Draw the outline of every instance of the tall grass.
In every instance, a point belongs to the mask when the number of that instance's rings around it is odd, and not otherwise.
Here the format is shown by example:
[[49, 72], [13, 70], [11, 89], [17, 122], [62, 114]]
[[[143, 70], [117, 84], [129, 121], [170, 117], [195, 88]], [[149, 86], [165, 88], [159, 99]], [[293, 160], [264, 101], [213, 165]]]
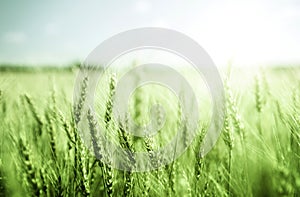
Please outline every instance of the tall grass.
[[[185, 128], [188, 134], [188, 128], [177, 118], [181, 116], [180, 106], [175, 105], [178, 114], [168, 114], [167, 125], [158, 132], [158, 136], [136, 137], [131, 135], [127, 122], [120, 122], [112, 117], [113, 99], [117, 81], [116, 75], [109, 76], [109, 82], [105, 87], [108, 93], [107, 100], [102, 100], [103, 107], [98, 109], [103, 109], [98, 117], [90, 110], [83, 112], [84, 104], [86, 97], [89, 79], [85, 77], [81, 86], [80, 98], [73, 109], [63, 89], [49, 90], [47, 95], [36, 92], [17, 92], [18, 97], [12, 97], [8, 89], [0, 91], [0, 129], [1, 141], [0, 164], [0, 196], [59, 196], [300, 196], [300, 190], [300, 101], [299, 70], [291, 71], [263, 70], [246, 85], [240, 86], [234, 74], [227, 79], [225, 85], [226, 99], [225, 108], [226, 114], [221, 139], [207, 156], [199, 155], [204, 135], [209, 122], [201, 121], [198, 129], [197, 136], [184, 154], [166, 166], [160, 166], [161, 157], [153, 152], [170, 140], [169, 133], [173, 134], [178, 128]], [[147, 152], [151, 165], [157, 169], [147, 172], [120, 171], [109, 165], [110, 157], [104, 153], [106, 139], [98, 135], [98, 127], [105, 128], [105, 132], [123, 149], [131, 151], [142, 151]], [[134, 96], [133, 119], [138, 123], [145, 122], [143, 113], [147, 113], [148, 92], [140, 90]], [[75, 125], [87, 116], [88, 132], [91, 137], [91, 149], [86, 148]], [[136, 168], [134, 158], [129, 153], [127, 161], [122, 161], [130, 168]], [[154, 113], [157, 122], [162, 123], [162, 114], [159, 110]], [[157, 96], [152, 91], [149, 96]], [[187, 143], [185, 137], [182, 142]]]

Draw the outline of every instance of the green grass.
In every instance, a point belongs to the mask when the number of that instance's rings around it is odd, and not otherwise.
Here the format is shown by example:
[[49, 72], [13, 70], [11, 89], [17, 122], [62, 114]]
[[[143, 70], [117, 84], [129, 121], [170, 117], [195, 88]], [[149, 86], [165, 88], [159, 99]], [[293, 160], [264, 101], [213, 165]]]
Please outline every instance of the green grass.
[[[172, 93], [162, 91], [161, 87], [144, 87], [135, 93], [131, 102], [130, 113], [138, 123], [145, 123], [150, 120], [146, 113], [152, 102], [161, 101], [166, 107], [166, 125], [157, 136], [138, 139], [125, 132], [126, 125], [118, 126], [117, 121], [112, 119], [110, 99], [114, 88], [109, 75], [106, 81], [100, 83], [96, 102], [97, 118], [89, 114], [89, 130], [94, 141], [93, 152], [89, 151], [83, 144], [75, 126], [75, 120], [72, 115], [72, 99], [74, 82], [77, 73], [71, 70], [56, 70], [18, 72], [12, 71], [2, 71], [0, 75], [0, 133], [1, 137], [0, 164], [0, 196], [79, 196], [300, 196], [300, 68], [287, 68], [285, 69], [267, 69], [256, 72], [235, 69], [224, 76], [226, 96], [226, 114], [222, 133], [215, 147], [204, 157], [199, 157], [198, 153], [204, 132], [209, 122], [209, 99], [203, 98], [200, 103], [201, 117], [198, 135], [186, 152], [173, 162], [150, 172], [126, 172], [115, 169], [93, 156], [94, 153], [101, 153], [101, 146], [93, 130], [98, 121], [105, 129], [109, 137], [125, 149], [147, 151], [150, 157], [152, 151], [165, 145], [179, 125], [178, 121], [179, 113], [177, 101]], [[198, 96], [207, 95], [199, 89]], [[157, 160], [153, 159], [152, 165], [157, 165]], [[160, 112], [156, 112], [156, 118], [160, 118]]]

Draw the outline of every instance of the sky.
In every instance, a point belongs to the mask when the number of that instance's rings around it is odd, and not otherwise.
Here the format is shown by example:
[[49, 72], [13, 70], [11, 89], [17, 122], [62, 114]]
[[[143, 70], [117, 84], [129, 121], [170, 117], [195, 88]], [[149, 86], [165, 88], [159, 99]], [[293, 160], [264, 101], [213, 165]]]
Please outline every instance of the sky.
[[108, 1], [96, 0], [88, 0], [84, 1], [74, 0], [60, 1], [56, 0], [48, 1], [29, 0], [25, 1], [9, 0], [0, 0], [0, 63], [43, 65], [65, 65], [77, 61], [82, 62], [92, 50], [104, 40], [120, 32], [141, 27], [161, 27], [173, 29], [181, 32], [195, 40], [207, 51], [217, 65], [225, 65], [232, 61], [237, 65], [275, 65], [283, 64], [287, 65], [300, 63], [300, 1], [296, 0], [212, 0], [208, 1], [196, 0], [174, 0], [170, 1], [160, 0], [112, 0]]

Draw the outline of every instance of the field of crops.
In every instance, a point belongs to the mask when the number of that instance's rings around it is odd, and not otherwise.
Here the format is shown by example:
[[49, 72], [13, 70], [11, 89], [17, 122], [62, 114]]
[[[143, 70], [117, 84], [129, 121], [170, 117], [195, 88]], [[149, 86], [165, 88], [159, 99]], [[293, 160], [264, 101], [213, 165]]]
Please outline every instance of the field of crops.
[[[226, 98], [226, 115], [221, 135], [213, 149], [204, 158], [198, 155], [201, 142], [209, 121], [208, 113], [202, 113], [198, 135], [186, 151], [177, 159], [168, 165], [149, 172], [134, 172], [118, 170], [95, 158], [93, 153], [86, 148], [78, 134], [73, 113], [72, 100], [76, 70], [16, 71], [1, 71], [0, 76], [0, 196], [300, 196], [300, 68], [269, 68], [256, 71], [235, 68], [222, 73]], [[105, 96], [99, 96], [97, 102], [100, 117], [89, 116], [91, 136], [96, 119], [107, 128], [105, 132], [125, 149], [144, 151], [150, 155], [159, 146], [164, 146], [180, 125], [177, 121], [179, 110], [177, 105], [166, 102], [165, 106], [169, 105], [168, 118], [162, 132], [156, 137], [137, 138], [125, 132], [126, 126], [120, 128], [112, 118], [111, 109], [111, 98], [117, 78], [109, 77], [107, 81], [101, 85]], [[141, 93], [133, 94], [131, 112], [137, 122], [147, 122], [147, 108], [153, 96], [164, 102], [173, 95], [165, 97], [157, 86], [157, 91], [144, 89]], [[207, 99], [203, 99], [203, 106], [209, 106]], [[160, 112], [156, 112], [156, 118], [160, 118]], [[155, 158], [153, 166], [158, 164]], [[97, 152], [101, 154], [100, 146]]]

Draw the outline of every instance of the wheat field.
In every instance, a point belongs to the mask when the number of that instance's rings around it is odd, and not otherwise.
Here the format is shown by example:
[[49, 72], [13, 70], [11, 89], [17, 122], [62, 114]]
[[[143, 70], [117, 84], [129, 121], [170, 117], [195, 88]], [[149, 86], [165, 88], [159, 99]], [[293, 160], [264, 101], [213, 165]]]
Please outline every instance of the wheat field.
[[[0, 76], [0, 133], [1, 137], [0, 162], [0, 196], [300, 196], [300, 68], [266, 68], [255, 71], [233, 68], [223, 73], [226, 102], [226, 112], [222, 132], [214, 148], [202, 158], [197, 154], [203, 137], [203, 132], [207, 127], [208, 117], [203, 117], [199, 127], [199, 134], [185, 152], [178, 158], [169, 164], [148, 172], [132, 172], [115, 169], [93, 155], [101, 152], [101, 147], [95, 140], [94, 153], [87, 149], [78, 134], [74, 112], [79, 108], [74, 108], [72, 101], [74, 81], [77, 73], [77, 69], [61, 70], [2, 70]], [[101, 120], [108, 134], [124, 149], [146, 151], [150, 157], [154, 149], [165, 144], [172, 133], [167, 133], [177, 127], [178, 106], [174, 103], [169, 107], [171, 116], [166, 122], [165, 131], [158, 137], [150, 137], [139, 139], [125, 132], [126, 126], [120, 127], [112, 117], [111, 111], [112, 105], [111, 98], [117, 78], [109, 77], [107, 82], [102, 84], [106, 94], [98, 99], [100, 118], [88, 113], [90, 134], [96, 139], [94, 130], [95, 122]], [[147, 99], [147, 88], [141, 93], [133, 94], [131, 113], [137, 122], [145, 122], [147, 118], [144, 114], [151, 99]], [[160, 119], [160, 112], [156, 112], [156, 118]], [[152, 96], [161, 91], [151, 91]], [[158, 165], [155, 159], [153, 165]]]

